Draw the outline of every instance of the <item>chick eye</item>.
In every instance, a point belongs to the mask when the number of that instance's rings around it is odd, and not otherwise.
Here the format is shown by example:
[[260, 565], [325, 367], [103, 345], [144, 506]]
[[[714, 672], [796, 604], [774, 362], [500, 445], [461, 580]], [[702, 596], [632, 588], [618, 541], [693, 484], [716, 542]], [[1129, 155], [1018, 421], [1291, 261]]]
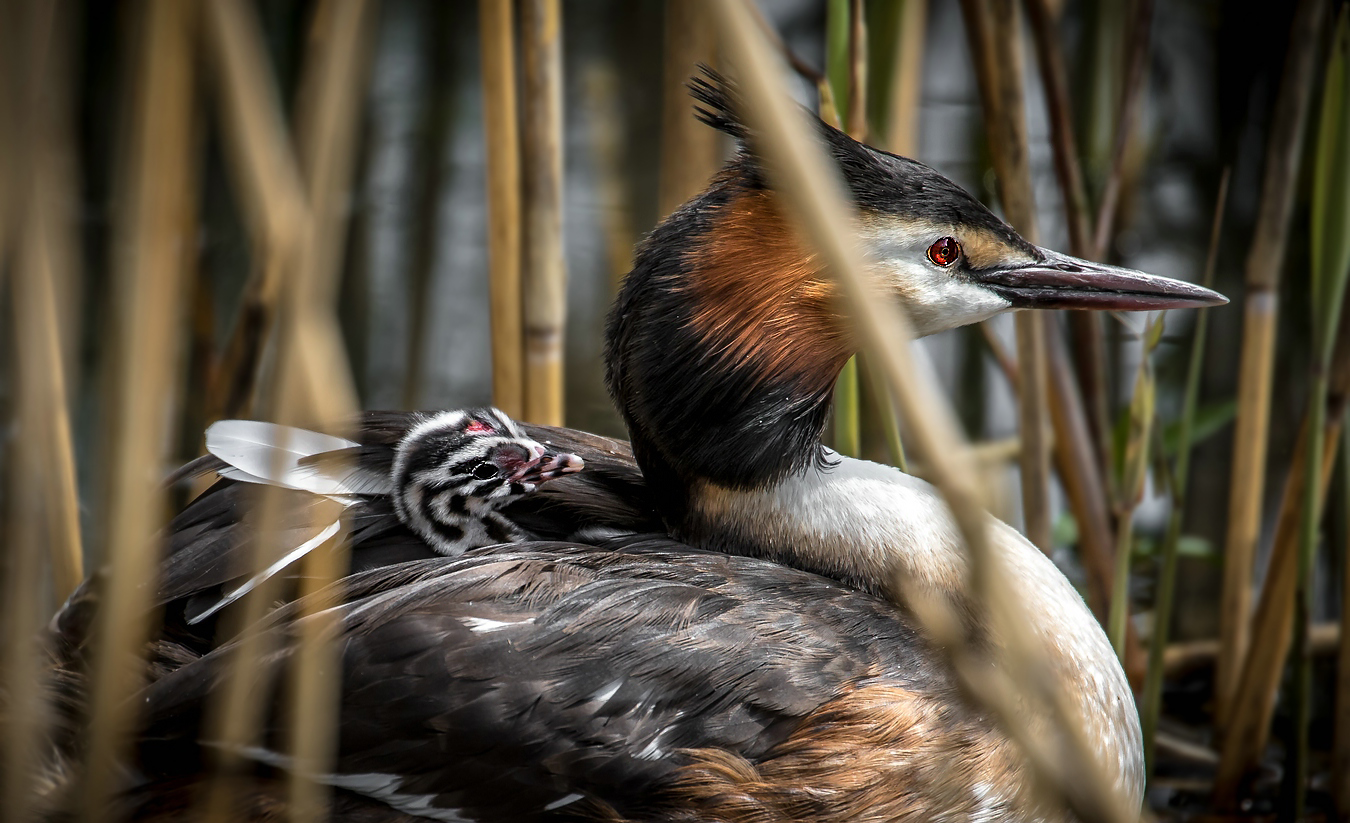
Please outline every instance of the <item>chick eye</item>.
[[494, 432], [493, 428], [487, 424], [477, 420], [474, 420], [467, 425], [463, 431], [467, 434], [489, 434]]
[[485, 462], [478, 465], [473, 472], [473, 476], [479, 480], [490, 480], [497, 476], [499, 470], [494, 464]]
[[930, 261], [940, 267], [948, 267], [957, 261], [961, 253], [961, 248], [958, 241], [949, 236], [939, 239], [928, 248], [927, 255]]

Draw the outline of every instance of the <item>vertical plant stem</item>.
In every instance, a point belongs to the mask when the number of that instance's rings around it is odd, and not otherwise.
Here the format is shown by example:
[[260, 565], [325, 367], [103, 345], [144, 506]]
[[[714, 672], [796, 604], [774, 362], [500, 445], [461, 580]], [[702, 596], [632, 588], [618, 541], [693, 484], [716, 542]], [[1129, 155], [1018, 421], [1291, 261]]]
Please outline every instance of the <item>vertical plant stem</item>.
[[[827, 8], [826, 59], [828, 81], [840, 126], [855, 139], [864, 140], [866, 136], [865, 100], [865, 28], [862, 16], [861, 0], [830, 0]], [[861, 410], [858, 359], [856, 355], [847, 362], [836, 381], [834, 396], [833, 425], [833, 447], [842, 454], [856, 457], [862, 455]]]
[[123, 301], [120, 307], [117, 353], [118, 379], [113, 421], [114, 443], [106, 519], [108, 584], [97, 629], [90, 727], [80, 818], [85, 821], [105, 821], [121, 767], [117, 765], [126, 734], [135, 720], [125, 704], [142, 680], [142, 652], [151, 622], [143, 603], [145, 581], [153, 579], [157, 551], [153, 537], [162, 512], [161, 471], [167, 425], [160, 413], [172, 395], [185, 262], [191, 250], [193, 193], [190, 143], [193, 85], [192, 34], [194, 5], [168, 0], [150, 0], [144, 5], [140, 43], [128, 53], [135, 55], [133, 133], [127, 144], [124, 215], [116, 268]]
[[[298, 368], [279, 376], [284, 380], [299, 379], [308, 386], [308, 407], [295, 416], [300, 423], [348, 419], [359, 408], [336, 322], [337, 289], [348, 224], [345, 204], [350, 199], [371, 35], [370, 6], [365, 0], [324, 0], [315, 9], [297, 100], [296, 143], [311, 216], [307, 247], [287, 319], [303, 336], [294, 350], [306, 354]], [[328, 819], [328, 787], [317, 777], [331, 772], [336, 753], [340, 680], [331, 675], [340, 669], [340, 654], [334, 643], [340, 619], [327, 608], [337, 605], [337, 595], [329, 585], [348, 570], [346, 542], [339, 539], [333, 551], [311, 551], [301, 561], [298, 619], [299, 649], [290, 678], [288, 739], [292, 765], [287, 771], [289, 817], [298, 823]], [[293, 372], [306, 369], [308, 380]], [[327, 596], [305, 597], [323, 591]]]
[[[1218, 807], [1235, 811], [1241, 779], [1256, 763], [1266, 747], [1278, 689], [1290, 647], [1297, 573], [1297, 555], [1301, 508], [1308, 493], [1307, 476], [1309, 421], [1305, 411], [1285, 481], [1268, 567], [1252, 621], [1251, 647], [1240, 672], [1229, 725], [1222, 741], [1213, 797]], [[1325, 495], [1330, 475], [1328, 468], [1341, 435], [1340, 422], [1350, 402], [1350, 324], [1343, 323], [1339, 329], [1330, 372], [1324, 441], [1322, 478], [1312, 493]]]
[[[868, 351], [875, 354], [925, 458], [932, 461], [934, 482], [946, 499], [970, 555], [971, 601], [981, 605], [1005, 632], [1006, 652], [993, 667], [985, 656], [967, 647], [964, 634], [949, 605], [921, 595], [908, 601], [931, 636], [946, 649], [962, 683], [990, 711], [1027, 754], [1035, 770], [1060, 791], [1070, 809], [1084, 819], [1122, 823], [1135, 817], [1135, 810], [1126, 809], [1082, 736], [1081, 721], [1060, 697], [1058, 685], [1043, 676], [1040, 644], [1019, 633], [1018, 602], [1004, 587], [997, 554], [990, 551], [971, 456], [961, 443], [953, 417], [925, 388], [910, 359], [907, 343], [913, 332], [905, 316], [869, 288], [857, 245], [850, 232], [842, 183], [830, 169], [825, 154], [804, 137], [808, 131], [775, 81], [773, 56], [744, 1], [716, 5], [746, 99], [747, 116], [762, 140], [760, 146], [776, 191], [838, 281]], [[1033, 730], [1022, 720], [1020, 700], [1038, 700], [1049, 713], [1048, 728]]]
[[1140, 355], [1140, 361], [1129, 408], [1129, 427], [1125, 445], [1117, 524], [1116, 557], [1108, 635], [1123, 665], [1126, 659], [1126, 630], [1129, 618], [1129, 586], [1130, 564], [1133, 542], [1133, 518], [1138, 502], [1143, 496], [1150, 457], [1153, 424], [1156, 416], [1155, 383], [1151, 368], [1151, 358], [1162, 336], [1166, 314], [1162, 312], [1147, 328]]
[[1252, 578], [1255, 549], [1260, 536], [1280, 273], [1292, 215], [1315, 61], [1310, 43], [1315, 42], [1324, 17], [1326, 4], [1315, 0], [1300, 0], [1289, 35], [1289, 46], [1272, 117], [1256, 223], [1246, 263], [1246, 288], [1240, 365], [1238, 371], [1238, 407], [1233, 444], [1232, 481], [1230, 485], [1220, 620], [1221, 644], [1216, 676], [1216, 730], [1223, 736], [1233, 722], [1234, 697], [1251, 637]]
[[908, 157], [916, 156], [919, 150], [918, 129], [918, 116], [921, 101], [924, 47], [927, 30], [927, 0], [903, 0], [898, 44], [898, 54], [895, 59], [890, 84], [890, 99], [885, 134], [887, 148], [893, 152]]
[[[276, 330], [276, 366], [271, 375], [264, 416], [283, 422], [296, 422], [297, 406], [304, 395], [301, 375], [294, 372], [296, 281], [307, 276], [302, 255], [307, 254], [311, 224], [307, 194], [282, 111], [281, 96], [267, 56], [261, 23], [253, 6], [241, 0], [215, 0], [204, 5], [203, 27], [210, 65], [216, 77], [229, 169], [240, 196], [258, 260], [244, 299], [256, 298], [255, 329], [235, 329], [236, 335], [252, 334], [254, 339], [241, 343], [241, 347], [257, 347]], [[259, 660], [269, 651], [270, 636], [256, 629], [257, 622], [271, 607], [281, 580], [270, 576], [220, 621], [222, 637], [233, 637], [226, 677], [206, 708], [204, 724], [210, 738], [220, 743], [209, 757], [210, 775], [200, 798], [206, 820], [223, 822], [236, 818], [235, 805], [242, 794], [243, 750], [256, 739], [265, 694], [271, 696], [271, 684], [257, 676]], [[281, 502], [273, 489], [262, 488], [257, 506], [256, 535], [238, 573], [251, 576], [289, 548], [280, 543]], [[239, 378], [252, 386], [258, 378], [256, 365]], [[335, 382], [350, 386], [350, 376]]]
[[691, 113], [686, 85], [700, 64], [712, 66], [716, 63], [716, 36], [706, 2], [666, 2], [665, 15], [661, 153], [659, 179], [659, 215], [662, 219], [702, 190], [721, 161], [722, 143], [718, 132], [703, 125]]
[[[1071, 254], [1087, 258], [1091, 253], [1091, 212], [1073, 123], [1067, 71], [1060, 37], [1055, 25], [1055, 14], [1047, 0], [1025, 0], [1046, 101], [1056, 175], [1062, 195]], [[1073, 342], [1073, 360], [1093, 438], [1098, 450], [1101, 466], [1109, 465], [1108, 448], [1109, 419], [1103, 325], [1100, 312], [1070, 311], [1066, 313]]]
[[561, 0], [523, 0], [521, 24], [525, 71], [524, 129], [523, 133], [525, 230], [524, 235], [525, 419], [537, 424], [563, 425], [563, 354], [566, 290], [566, 274], [562, 229], [562, 119]]
[[[1000, 185], [1000, 198], [1010, 222], [1028, 241], [1037, 242], [1034, 199], [1032, 191], [1022, 78], [1021, 21], [1014, 0], [963, 0], [963, 12], [977, 68], [991, 153]], [[1018, 398], [1023, 512], [1027, 537], [1044, 551], [1050, 551], [1051, 531], [1049, 496], [1050, 460], [1047, 404], [1048, 390], [1044, 313], [1026, 312], [1015, 315], [1020, 390]]]
[[[1310, 425], [1307, 474], [1309, 486], [1322, 474], [1323, 439], [1329, 391], [1329, 375], [1350, 269], [1350, 41], [1350, 20], [1342, 7], [1327, 68], [1321, 107], [1311, 215], [1312, 230], [1313, 362], [1309, 399]], [[1295, 606], [1294, 636], [1296, 647], [1293, 705], [1295, 740], [1287, 772], [1293, 782], [1291, 803], [1293, 819], [1301, 819], [1305, 809], [1309, 767], [1309, 727], [1312, 711], [1312, 664], [1310, 639], [1315, 587], [1313, 578], [1322, 516], [1322, 495], [1306, 495], [1303, 501]]]
[[[1161, 551], [1154, 611], [1154, 624], [1149, 646], [1149, 661], [1141, 711], [1147, 775], [1152, 776], [1158, 721], [1160, 716], [1165, 653], [1170, 634], [1176, 586], [1180, 536], [1186, 501], [1191, 455], [1191, 441], [1198, 402], [1200, 381], [1203, 371], [1209, 312], [1201, 311], [1197, 316], [1185, 387], [1173, 480], [1173, 501]], [[1213, 284], [1228, 192], [1231, 169], [1226, 168], [1220, 180], [1202, 283], [1208, 288]]]
[[491, 331], [494, 405], [514, 418], [525, 414], [523, 319], [521, 257], [521, 179], [513, 3], [496, 0], [480, 0], [479, 13], [487, 160]]

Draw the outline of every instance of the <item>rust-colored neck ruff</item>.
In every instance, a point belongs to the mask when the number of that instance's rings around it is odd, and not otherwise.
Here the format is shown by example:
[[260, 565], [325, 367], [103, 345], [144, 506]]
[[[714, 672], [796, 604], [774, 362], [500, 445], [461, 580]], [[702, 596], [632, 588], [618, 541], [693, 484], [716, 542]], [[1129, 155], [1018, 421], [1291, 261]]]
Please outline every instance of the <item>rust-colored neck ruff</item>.
[[693, 299], [692, 326], [727, 365], [746, 369], [746, 378], [772, 382], [790, 381], [813, 392], [828, 391], [853, 350], [836, 307], [834, 284], [827, 280], [817, 256], [803, 244], [777, 206], [774, 195], [766, 189], [741, 192], [722, 208], [709, 236], [687, 258], [690, 265], [686, 288]]
[[679, 530], [691, 488], [703, 480], [738, 489], [764, 487], [823, 461], [820, 440], [828, 415], [834, 380], [853, 349], [834, 306], [832, 289], [817, 260], [797, 238], [748, 160], [731, 162], [706, 192], [666, 220], [643, 243], [609, 318], [607, 333], [607, 377], [610, 390], [628, 426], [634, 451], [668, 521]]

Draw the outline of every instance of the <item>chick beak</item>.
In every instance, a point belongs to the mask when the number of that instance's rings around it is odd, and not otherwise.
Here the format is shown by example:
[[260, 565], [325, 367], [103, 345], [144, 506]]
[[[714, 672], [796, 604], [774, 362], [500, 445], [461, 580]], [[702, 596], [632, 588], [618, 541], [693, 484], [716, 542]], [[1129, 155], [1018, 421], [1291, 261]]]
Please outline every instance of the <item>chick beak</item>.
[[1229, 300], [1217, 292], [1186, 282], [1152, 275], [1129, 269], [1091, 262], [1042, 248], [1045, 259], [1039, 262], [975, 271], [971, 276], [978, 282], [1009, 301], [1013, 308], [1117, 310], [1130, 311], [1173, 309], [1223, 305]]

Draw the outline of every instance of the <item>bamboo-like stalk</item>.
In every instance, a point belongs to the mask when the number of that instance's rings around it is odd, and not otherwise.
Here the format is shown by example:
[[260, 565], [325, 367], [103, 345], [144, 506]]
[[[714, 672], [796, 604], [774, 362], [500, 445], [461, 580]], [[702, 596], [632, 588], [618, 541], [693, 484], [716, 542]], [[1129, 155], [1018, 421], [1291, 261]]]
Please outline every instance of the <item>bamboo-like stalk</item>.
[[[1237, 799], [1237, 790], [1244, 775], [1255, 765], [1268, 739], [1278, 689], [1290, 647], [1297, 574], [1297, 550], [1301, 507], [1307, 492], [1307, 479], [1309, 412], [1305, 412], [1285, 482], [1268, 566], [1252, 622], [1250, 651], [1244, 660], [1232, 702], [1232, 710], [1222, 742], [1220, 764], [1215, 781], [1214, 799], [1221, 807], [1232, 809]], [[1329, 374], [1326, 419], [1323, 435], [1323, 472], [1318, 494], [1325, 496], [1333, 457], [1341, 435], [1340, 423], [1350, 402], [1350, 323], [1341, 324]], [[1220, 660], [1224, 650], [1221, 637]]]
[[[1322, 474], [1323, 444], [1329, 389], [1329, 372], [1350, 274], [1350, 20], [1342, 8], [1326, 69], [1316, 153], [1312, 210], [1312, 333], [1313, 353], [1309, 394], [1310, 434], [1306, 482], [1310, 486]], [[1314, 606], [1314, 570], [1323, 510], [1321, 495], [1305, 495], [1302, 502], [1294, 633], [1296, 651], [1293, 702], [1295, 737], [1287, 772], [1293, 784], [1290, 806], [1295, 820], [1302, 818], [1306, 801], [1313, 678], [1309, 636]]]
[[[280, 105], [280, 94], [269, 70], [261, 24], [251, 6], [240, 0], [219, 0], [205, 5], [204, 33], [220, 103], [230, 166], [260, 261], [245, 288], [244, 304], [226, 352], [248, 349], [255, 359], [293, 289], [309, 219], [307, 197]], [[211, 757], [212, 772], [201, 798], [207, 821], [233, 820], [243, 762], [241, 751], [255, 739], [269, 684], [256, 682], [257, 662], [268, 650], [269, 637], [253, 628], [274, 600], [280, 581], [269, 577], [224, 619], [222, 636], [235, 637], [227, 677], [206, 709], [206, 734], [219, 743]], [[265, 567], [270, 555], [279, 554], [275, 526], [281, 518], [278, 496], [265, 489], [259, 495], [257, 535], [239, 573], [250, 574]], [[285, 333], [278, 335], [270, 417], [284, 421], [292, 418], [298, 381], [289, 379], [294, 336]], [[256, 360], [247, 363], [234, 377], [252, 393], [257, 378]], [[288, 333], [292, 323], [280, 325]]]
[[[58, 306], [58, 285], [73, 281], [75, 259], [66, 251], [75, 244], [62, 209], [76, 199], [69, 179], [60, 170], [70, 159], [59, 155], [70, 147], [70, 136], [62, 130], [69, 125], [52, 108], [50, 82], [69, 82], [69, 66], [57, 64], [64, 54], [63, 28], [55, 17], [62, 7], [31, 3], [22, 13], [25, 23], [15, 26], [16, 36], [26, 36], [29, 62], [18, 75], [26, 78], [22, 106], [27, 110], [21, 120], [27, 127], [15, 150], [23, 165], [14, 176], [15, 193], [23, 191], [23, 208], [10, 204], [21, 275], [13, 279], [15, 326], [20, 340], [21, 362], [31, 369], [18, 394], [44, 411], [24, 429], [24, 445], [37, 447], [43, 455], [39, 470], [27, 482], [40, 488], [44, 520], [45, 544], [51, 562], [52, 592], [56, 603], [62, 602], [84, 578], [75, 464], [71, 429], [61, 317], [69, 315], [69, 308]], [[0, 247], [0, 266], [5, 258]]]
[[522, 0], [521, 26], [525, 77], [523, 146], [524, 154], [524, 238], [525, 419], [538, 424], [563, 425], [563, 352], [566, 305], [566, 268], [562, 230], [562, 116], [561, 5], [559, 0]]
[[[1171, 651], [1168, 646], [1174, 603], [1181, 530], [1188, 490], [1192, 435], [1198, 402], [1200, 381], [1203, 371], [1209, 313], [1201, 311], [1197, 316], [1185, 387], [1173, 481], [1172, 508], [1160, 553], [1160, 567], [1155, 598], [1153, 629], [1149, 647], [1149, 663], [1141, 710], [1145, 758], [1150, 778], [1155, 764], [1154, 747], [1161, 709], [1165, 654]], [[1231, 169], [1226, 167], [1219, 185], [1202, 283], [1208, 288], [1213, 285], [1228, 193]]]
[[[316, 8], [299, 94], [296, 139], [311, 215], [308, 244], [287, 319], [298, 328], [297, 352], [312, 357], [291, 367], [309, 373], [309, 407], [301, 410], [300, 421], [347, 420], [359, 409], [336, 323], [337, 288], [348, 222], [345, 209], [353, 179], [371, 31], [370, 5], [362, 0], [326, 0]], [[303, 558], [297, 619], [299, 650], [289, 682], [291, 767], [288, 771], [289, 817], [298, 822], [328, 820], [328, 789], [315, 776], [330, 773], [336, 753], [340, 680], [330, 674], [340, 668], [340, 653], [334, 644], [340, 620], [328, 607], [337, 605], [338, 595], [330, 585], [348, 570], [345, 541], [339, 541], [337, 551], [311, 551]]]
[[1234, 436], [1220, 621], [1222, 643], [1216, 679], [1216, 729], [1222, 736], [1231, 728], [1237, 708], [1234, 698], [1250, 643], [1253, 561], [1260, 534], [1280, 275], [1292, 215], [1314, 68], [1314, 51], [1307, 45], [1315, 41], [1325, 15], [1325, 4], [1316, 0], [1300, 0], [1293, 19], [1283, 74], [1272, 117], [1256, 223], [1246, 263], [1246, 287], [1240, 363], [1238, 371], [1238, 408]]
[[686, 85], [700, 64], [716, 66], [716, 36], [705, 2], [666, 2], [665, 7], [664, 29], [663, 88], [658, 204], [659, 217], [664, 218], [703, 189], [721, 161], [722, 142], [717, 132], [706, 127], [691, 115]]
[[[976, 71], [977, 78], [992, 80], [995, 86], [981, 96], [985, 103], [987, 130], [1004, 209], [1015, 228], [1032, 243], [1038, 242], [1023, 94], [1021, 35], [1021, 21], [1014, 0], [987, 0], [985, 9], [991, 13], [986, 24], [981, 14], [966, 24], [984, 30], [971, 36], [972, 42], [982, 41], [987, 51], [972, 56], [978, 61], [989, 60], [992, 64], [986, 71]], [[1025, 533], [1030, 540], [1047, 553], [1051, 548], [1051, 523], [1049, 497], [1050, 461], [1047, 402], [1048, 382], [1044, 337], [1048, 314], [1024, 311], [1014, 317], [1020, 379], [1017, 397], [1022, 450], [1019, 455]], [[968, 1], [962, 7], [968, 12], [977, 4]]]
[[923, 57], [927, 25], [927, 0], [904, 0], [900, 14], [900, 29], [898, 35], [898, 50], [890, 83], [890, 98], [888, 116], [885, 132], [886, 147], [894, 153], [910, 157], [918, 154], [918, 114], [921, 102]]
[[1099, 204], [1091, 249], [1091, 258], [1100, 260], [1105, 257], [1114, 226], [1124, 179], [1125, 158], [1133, 135], [1144, 89], [1153, 13], [1153, 0], [1133, 0], [1133, 17], [1125, 34], [1125, 55], [1126, 61], [1123, 86], [1116, 116], [1111, 158], [1107, 176]]
[[491, 332], [494, 405], [514, 418], [525, 414], [524, 354], [522, 301], [521, 236], [520, 139], [518, 117], [514, 18], [513, 3], [500, 0], [480, 0], [479, 13], [487, 162]]
[[44, 732], [48, 719], [43, 669], [35, 639], [54, 602], [62, 602], [82, 579], [82, 551], [60, 325], [54, 287], [71, 280], [68, 231], [62, 220], [61, 204], [75, 199], [58, 167], [67, 159], [56, 155], [69, 146], [69, 136], [61, 131], [63, 120], [53, 110], [51, 84], [70, 82], [59, 5], [30, 2], [11, 6], [8, 31], [0, 33], [0, 46], [9, 54], [8, 80], [0, 80], [0, 121], [17, 125], [0, 140], [5, 157], [0, 165], [0, 269], [14, 269], [11, 303], [17, 392], [15, 413], [18, 433], [10, 445], [4, 533], [8, 542], [4, 570], [3, 640], [0, 644], [0, 693], [4, 693], [3, 748], [0, 752], [0, 814], [15, 821], [31, 820], [35, 788], [39, 785]]
[[229, 126], [222, 130], [235, 190], [239, 193], [253, 248], [259, 250], [217, 369], [211, 380], [207, 409], [210, 417], [235, 416], [249, 412], [253, 404], [262, 354], [274, 323], [283, 271], [281, 248], [296, 239], [300, 226], [306, 218], [307, 208], [276, 85], [267, 75], [268, 56], [256, 22], [233, 0], [205, 3], [204, 38], [209, 65], [215, 70], [216, 84]]
[[142, 680], [142, 650], [151, 622], [143, 603], [143, 585], [153, 579], [157, 552], [153, 537], [162, 513], [161, 471], [166, 424], [160, 414], [168, 397], [172, 397], [185, 259], [192, 248], [193, 185], [190, 136], [193, 106], [192, 37], [194, 5], [168, 0], [151, 0], [145, 5], [140, 47], [128, 52], [138, 57], [134, 79], [133, 134], [126, 147], [126, 221], [121, 228], [116, 270], [124, 301], [120, 307], [117, 354], [118, 381], [113, 416], [113, 455], [106, 519], [108, 584], [97, 627], [89, 734], [80, 819], [105, 822], [119, 772], [118, 757], [134, 717], [125, 704]]
[[[965, 687], [1001, 720], [1006, 731], [1023, 746], [1032, 765], [1064, 794], [1069, 804], [1083, 819], [1125, 821], [1135, 817], [1115, 796], [1071, 712], [1056, 696], [1056, 687], [1036, 677], [1013, 684], [1009, 677], [1045, 674], [1037, 667], [1040, 655], [1018, 629], [1021, 624], [1014, 615], [1019, 603], [1005, 590], [986, 543], [985, 516], [978, 502], [978, 483], [950, 412], [941, 415], [932, 400], [939, 396], [913, 368], [907, 343], [912, 334], [907, 318], [882, 296], [871, 292], [848, 220], [843, 186], [818, 147], [803, 136], [810, 131], [775, 82], [773, 52], [758, 31], [752, 15], [741, 1], [716, 5], [746, 99], [747, 114], [761, 138], [759, 144], [783, 202], [841, 284], [845, 299], [868, 351], [874, 353], [925, 457], [932, 461], [935, 483], [945, 496], [970, 553], [974, 596], [1008, 632], [1008, 653], [997, 668], [969, 650], [950, 607], [916, 596], [911, 603], [940, 647], [948, 650]], [[1022, 721], [1016, 702], [1043, 697], [1054, 719], [1050, 729], [1034, 731]]]
[[[1086, 258], [1091, 252], [1091, 212], [1073, 123], [1066, 65], [1060, 38], [1055, 25], [1057, 10], [1050, 8], [1048, 0], [1024, 0], [1036, 50], [1046, 102], [1056, 174], [1063, 200], [1071, 254]], [[1103, 324], [1100, 312], [1071, 311], [1066, 313], [1073, 342], [1073, 359], [1100, 465], [1109, 465], [1108, 443], [1109, 421]]]

